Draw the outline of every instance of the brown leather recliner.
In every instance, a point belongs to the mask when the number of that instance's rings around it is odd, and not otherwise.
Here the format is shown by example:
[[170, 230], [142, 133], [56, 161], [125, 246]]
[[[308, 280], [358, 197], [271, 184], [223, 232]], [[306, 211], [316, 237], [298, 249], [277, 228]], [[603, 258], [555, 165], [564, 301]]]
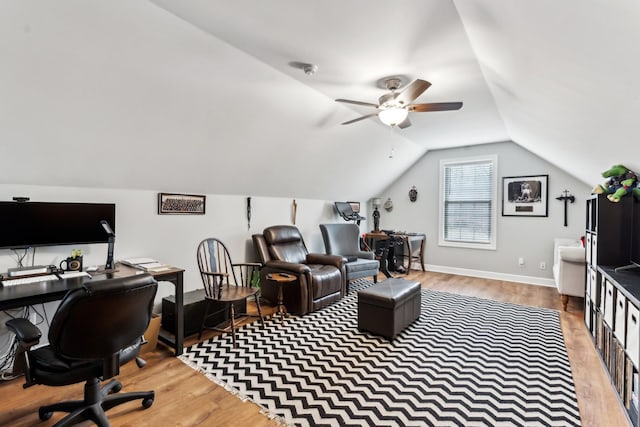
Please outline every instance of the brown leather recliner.
[[278, 284], [266, 278], [268, 274], [282, 272], [294, 275], [299, 279], [295, 282], [283, 285], [284, 303], [288, 312], [302, 315], [314, 311], [342, 298], [346, 292], [346, 282], [343, 271], [342, 256], [309, 253], [300, 232], [295, 226], [278, 225], [266, 228], [262, 234], [256, 234], [252, 236], [255, 248], [262, 264], [260, 285], [262, 297], [274, 303], [278, 301]]

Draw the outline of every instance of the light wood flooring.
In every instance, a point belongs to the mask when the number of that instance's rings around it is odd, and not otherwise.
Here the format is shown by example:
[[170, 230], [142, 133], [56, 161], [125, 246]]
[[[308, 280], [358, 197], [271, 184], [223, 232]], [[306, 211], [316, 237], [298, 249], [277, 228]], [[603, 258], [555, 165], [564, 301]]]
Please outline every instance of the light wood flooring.
[[[243, 402], [173, 357], [167, 348], [159, 344], [157, 350], [144, 354], [148, 366], [138, 369], [134, 362], [123, 366], [118, 379], [123, 383], [123, 392], [139, 390], [155, 390], [156, 398], [152, 408], [143, 411], [139, 402], [133, 402], [111, 409], [108, 413], [112, 426], [230, 426], [247, 427], [276, 426], [275, 422], [262, 415], [258, 407], [250, 402]], [[571, 298], [567, 312], [561, 312], [561, 321], [574, 379], [583, 426], [607, 426], [612, 427], [629, 425], [624, 412], [615, 394], [583, 322], [583, 300]], [[421, 282], [423, 287], [455, 293], [515, 303], [561, 310], [560, 299], [555, 288], [551, 288], [500, 281], [436, 273], [413, 272], [408, 277]], [[39, 406], [62, 400], [82, 398], [83, 384], [64, 387], [35, 386], [28, 389], [22, 389], [23, 378], [0, 383], [0, 426], [50, 426], [63, 417], [61, 413], [55, 413], [51, 420], [40, 422], [37, 414]], [[185, 344], [190, 345], [196, 342], [196, 336], [190, 336]], [[208, 332], [203, 339], [210, 337], [215, 332]], [[266, 307], [267, 313], [273, 313], [273, 308]]]

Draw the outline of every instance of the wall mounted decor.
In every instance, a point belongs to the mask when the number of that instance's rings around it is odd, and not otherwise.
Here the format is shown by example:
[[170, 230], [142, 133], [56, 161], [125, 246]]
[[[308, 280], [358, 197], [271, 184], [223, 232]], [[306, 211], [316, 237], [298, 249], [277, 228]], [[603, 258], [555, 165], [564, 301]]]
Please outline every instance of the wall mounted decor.
[[251, 197], [247, 197], [246, 200], [246, 210], [247, 218], [248, 230], [250, 229], [251, 219]]
[[418, 192], [415, 186], [412, 186], [412, 187], [409, 192], [409, 198], [411, 202], [415, 202], [417, 199]]
[[387, 212], [391, 212], [393, 209], [393, 203], [390, 197], [389, 197], [385, 203], [384, 202], [384, 207]]
[[502, 216], [531, 216], [548, 217], [548, 175], [536, 175], [533, 176], [503, 177], [502, 210]]
[[293, 199], [292, 206], [292, 224], [294, 225], [296, 224], [297, 212], [297, 207], [298, 207], [297, 203], [295, 199]]
[[206, 196], [202, 195], [172, 194], [173, 193], [158, 193], [158, 214], [205, 214]]
[[562, 194], [560, 196], [556, 197], [556, 200], [564, 201], [564, 227], [568, 226], [567, 211], [567, 202], [574, 203], [575, 201], [575, 196], [571, 195], [569, 191], [568, 190], [564, 190]]

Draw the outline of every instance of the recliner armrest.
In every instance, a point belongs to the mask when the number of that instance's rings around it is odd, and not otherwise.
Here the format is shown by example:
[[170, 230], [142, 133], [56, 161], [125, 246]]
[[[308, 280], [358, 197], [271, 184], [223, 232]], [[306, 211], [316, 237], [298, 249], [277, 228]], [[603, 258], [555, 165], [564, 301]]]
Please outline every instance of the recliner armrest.
[[567, 246], [558, 246], [558, 255], [559, 261], [565, 261], [579, 263], [585, 263], [585, 250], [583, 247]]
[[34, 345], [38, 344], [42, 334], [40, 330], [27, 319], [23, 318], [15, 318], [9, 320], [5, 323], [8, 329], [12, 331], [16, 336], [19, 341], [27, 346]]
[[304, 274], [310, 272], [311, 270], [309, 266], [305, 264], [293, 263], [282, 261], [273, 260], [268, 262], [264, 265], [270, 269], [283, 270], [294, 273], [299, 274]]
[[375, 259], [375, 255], [373, 252], [367, 251], [360, 251], [356, 254], [358, 257], [359, 258], [368, 259], [372, 260]]
[[343, 257], [338, 255], [333, 255], [313, 253], [309, 253], [306, 258], [306, 262], [310, 264], [314, 264], [333, 265], [337, 267], [337, 268], [341, 270], [343, 265]]

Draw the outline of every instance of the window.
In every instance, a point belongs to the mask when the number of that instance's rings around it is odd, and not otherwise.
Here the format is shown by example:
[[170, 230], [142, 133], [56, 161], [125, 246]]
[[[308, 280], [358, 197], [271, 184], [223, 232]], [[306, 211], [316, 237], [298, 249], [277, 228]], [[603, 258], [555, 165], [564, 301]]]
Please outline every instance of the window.
[[496, 250], [496, 186], [497, 155], [480, 158], [449, 160], [440, 160], [440, 229], [439, 244], [445, 246], [454, 246]]

